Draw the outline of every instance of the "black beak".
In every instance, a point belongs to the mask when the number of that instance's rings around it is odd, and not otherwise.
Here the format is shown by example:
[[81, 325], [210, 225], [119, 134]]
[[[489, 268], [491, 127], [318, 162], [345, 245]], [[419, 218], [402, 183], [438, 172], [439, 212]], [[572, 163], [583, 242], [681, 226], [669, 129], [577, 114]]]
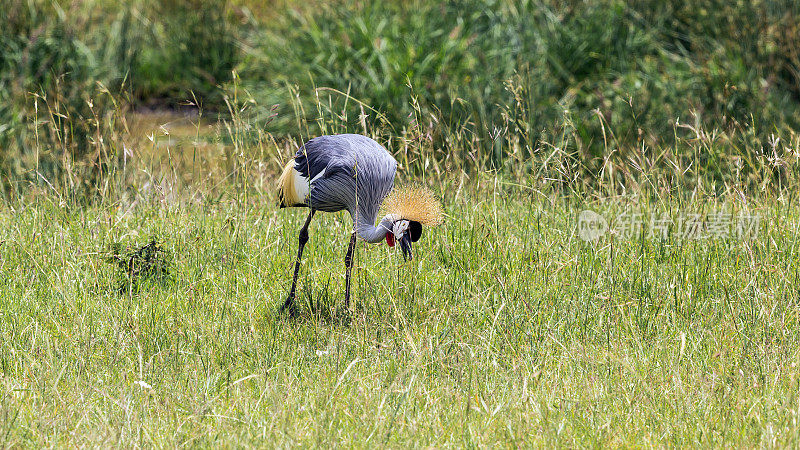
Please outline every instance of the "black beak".
[[403, 255], [405, 261], [413, 259], [412, 246], [410, 235], [406, 232], [400, 240], [400, 245]]

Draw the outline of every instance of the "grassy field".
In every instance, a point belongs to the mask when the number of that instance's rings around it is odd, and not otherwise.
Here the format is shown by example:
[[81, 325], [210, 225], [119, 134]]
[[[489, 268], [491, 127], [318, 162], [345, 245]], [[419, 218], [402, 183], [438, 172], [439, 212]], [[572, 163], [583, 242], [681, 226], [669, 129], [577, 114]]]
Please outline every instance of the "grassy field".
[[[350, 223], [346, 215], [324, 215], [313, 222], [300, 282], [301, 317], [291, 321], [276, 312], [288, 288], [302, 212], [274, 209], [271, 196], [238, 202], [182, 207], [156, 201], [72, 209], [49, 198], [0, 212], [0, 359], [0, 434], [3, 446], [311, 445], [388, 446], [553, 445], [797, 446], [800, 276], [800, 215], [790, 199], [744, 202], [737, 200], [626, 202], [617, 199], [592, 204], [503, 187], [502, 179], [486, 176], [469, 188], [445, 188], [446, 224], [425, 233], [413, 262], [406, 263], [384, 245], [359, 245], [354, 282], [355, 305], [350, 313], [342, 309], [343, 261]], [[670, 230], [667, 237], [608, 235], [587, 243], [578, 236], [578, 212], [588, 207], [611, 219], [626, 210], [678, 218], [684, 212], [745, 211], [761, 219], [751, 236], [684, 240]], [[164, 283], [144, 283], [133, 293], [114, 265], [106, 262], [110, 245], [146, 242], [156, 237], [171, 256], [170, 275]]]
[[[800, 43], [798, 2], [787, 0], [664, 2], [657, 0], [554, 1], [468, 0], [410, 2], [201, 0], [9, 0], [0, 14], [0, 178], [0, 447], [322, 446], [371, 447], [550, 447], [798, 447], [800, 403]], [[425, 230], [410, 263], [385, 245], [358, 244], [351, 311], [344, 309], [344, 255], [352, 226], [349, 216], [319, 214], [312, 223], [299, 283], [300, 316], [293, 320], [277, 311], [288, 293], [303, 211], [277, 209], [274, 184], [287, 159], [308, 137], [341, 132], [365, 133], [386, 146], [399, 162], [397, 184], [422, 183], [440, 196], [447, 217], [443, 226]]]

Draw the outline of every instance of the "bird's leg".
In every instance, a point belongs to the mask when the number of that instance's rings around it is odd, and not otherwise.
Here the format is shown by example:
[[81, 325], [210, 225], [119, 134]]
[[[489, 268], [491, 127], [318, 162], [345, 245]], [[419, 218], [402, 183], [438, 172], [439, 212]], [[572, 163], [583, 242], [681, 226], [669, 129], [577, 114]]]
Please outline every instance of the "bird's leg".
[[299, 246], [295, 266], [292, 285], [288, 296], [284, 304], [281, 308], [281, 311], [289, 310], [290, 314], [295, 315], [295, 310], [294, 302], [297, 280], [300, 268], [301, 259], [304, 247], [309, 238], [308, 229], [310, 222], [316, 211], [312, 209], [309, 214], [299, 234]]
[[353, 264], [353, 256], [356, 244], [356, 234], [354, 230], [351, 235], [350, 243], [349, 244], [347, 253], [344, 260], [346, 269], [345, 309], [349, 309], [350, 288], [351, 276], [351, 271]]

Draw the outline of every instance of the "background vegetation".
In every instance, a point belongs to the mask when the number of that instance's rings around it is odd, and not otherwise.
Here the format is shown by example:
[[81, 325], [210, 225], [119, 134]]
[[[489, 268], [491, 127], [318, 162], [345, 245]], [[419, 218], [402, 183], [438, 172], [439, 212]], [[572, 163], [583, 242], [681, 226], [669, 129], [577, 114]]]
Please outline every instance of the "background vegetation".
[[[654, 0], [534, 1], [481, 0], [385, 2], [272, 0], [5, 0], [0, 7], [0, 355], [0, 447], [87, 445], [336, 445], [553, 445], [797, 446], [800, 250], [800, 6], [790, 0], [663, 2]], [[315, 217], [300, 279], [301, 317], [293, 321], [276, 313], [290, 279], [301, 215], [275, 209], [275, 174], [304, 138], [333, 132], [362, 132], [384, 143], [401, 164], [397, 183], [424, 182], [441, 196], [448, 218], [442, 227], [426, 231], [409, 264], [382, 246], [358, 245], [353, 311], [342, 310], [343, 256], [351, 224], [344, 214]], [[645, 222], [657, 217], [673, 221], [668, 235], [609, 233], [592, 243], [577, 236], [578, 212], [596, 210], [613, 223], [620, 213], [640, 212]], [[754, 235], [685, 239], [676, 227], [684, 215], [721, 213], [760, 216]]]
[[[800, 112], [800, 6], [789, 0], [734, 2], [703, 1], [690, 4], [638, 1], [565, 2], [464, 0], [445, 2], [323, 2], [319, 4], [217, 0], [169, 1], [131, 0], [127, 2], [12, 0], [0, 12], [4, 24], [0, 54], [0, 137], [6, 186], [22, 179], [38, 182], [81, 167], [96, 177], [122, 153], [119, 130], [124, 130], [127, 109], [197, 108], [228, 121], [246, 105], [241, 142], [251, 148], [267, 132], [277, 139], [368, 128], [369, 133], [405, 141], [426, 140], [430, 158], [456, 169], [492, 168], [534, 174], [549, 156], [549, 144], [570, 135], [559, 149], [572, 162], [575, 180], [592, 185], [601, 169], [611, 164], [624, 168], [644, 150], [669, 148], [673, 158], [691, 158], [715, 183], [734, 183], [733, 173], [754, 176], [756, 181], [785, 182], [784, 169], [765, 168], [758, 157], [770, 147], [783, 159], [779, 147], [796, 143]], [[704, 134], [724, 143], [697, 152], [678, 142]], [[336, 117], [338, 129], [325, 129], [323, 113]], [[623, 186], [628, 182], [622, 169], [615, 183]], [[670, 166], [658, 158], [652, 163], [666, 170]], [[98, 179], [79, 176], [92, 187]]]

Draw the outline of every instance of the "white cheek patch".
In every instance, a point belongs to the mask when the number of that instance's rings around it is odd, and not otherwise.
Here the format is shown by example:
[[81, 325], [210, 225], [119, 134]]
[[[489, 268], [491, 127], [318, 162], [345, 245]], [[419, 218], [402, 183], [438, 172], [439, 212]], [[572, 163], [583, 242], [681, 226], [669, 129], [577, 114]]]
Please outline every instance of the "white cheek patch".
[[408, 230], [409, 226], [409, 220], [399, 220], [394, 223], [392, 228], [392, 232], [398, 242], [402, 237], [404, 233]]

